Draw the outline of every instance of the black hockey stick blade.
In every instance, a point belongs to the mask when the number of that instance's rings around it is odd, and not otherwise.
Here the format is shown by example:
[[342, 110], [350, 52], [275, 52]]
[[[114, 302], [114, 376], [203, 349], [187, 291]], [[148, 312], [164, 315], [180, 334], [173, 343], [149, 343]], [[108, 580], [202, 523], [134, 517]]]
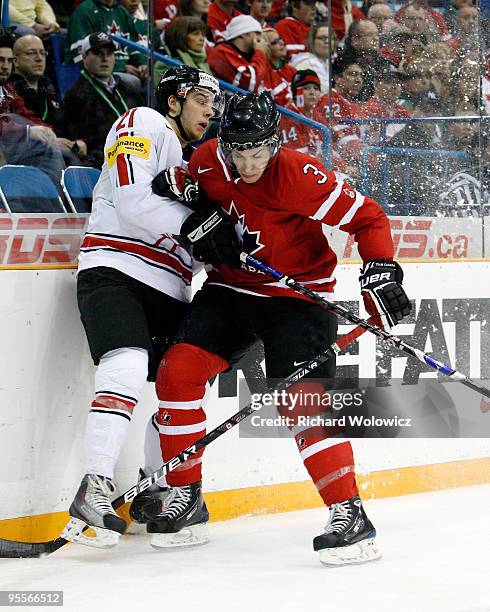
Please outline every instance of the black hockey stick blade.
[[51, 541], [35, 543], [21, 542], [3, 539], [0, 538], [0, 558], [36, 558], [50, 554], [65, 545], [69, 541], [60, 537]]

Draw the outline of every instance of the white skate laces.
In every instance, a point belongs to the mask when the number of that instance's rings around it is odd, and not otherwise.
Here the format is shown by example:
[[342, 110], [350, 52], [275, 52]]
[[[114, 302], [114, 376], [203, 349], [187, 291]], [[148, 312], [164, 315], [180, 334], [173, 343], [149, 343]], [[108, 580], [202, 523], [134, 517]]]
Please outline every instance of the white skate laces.
[[[116, 488], [112, 481], [108, 478], [94, 474], [86, 474], [83, 479], [75, 498], [70, 507], [69, 511], [71, 518], [65, 527], [62, 537], [70, 541], [98, 548], [110, 548], [117, 544], [120, 536], [126, 529], [126, 522], [116, 514], [109, 498], [115, 493]], [[84, 534], [88, 526], [95, 532], [95, 536]]]
[[352, 512], [349, 501], [349, 500], [331, 505], [329, 519], [325, 528], [325, 533], [335, 533], [339, 534], [345, 531], [352, 519]]
[[88, 485], [85, 500], [95, 511], [103, 516], [110, 513], [116, 515], [109, 498], [115, 493], [116, 487], [110, 479], [103, 479], [93, 474], [88, 474]]
[[191, 488], [189, 484], [185, 486], [171, 488], [169, 494], [164, 501], [162, 512], [160, 516], [171, 519], [175, 519], [185, 511], [189, 502], [191, 499]]

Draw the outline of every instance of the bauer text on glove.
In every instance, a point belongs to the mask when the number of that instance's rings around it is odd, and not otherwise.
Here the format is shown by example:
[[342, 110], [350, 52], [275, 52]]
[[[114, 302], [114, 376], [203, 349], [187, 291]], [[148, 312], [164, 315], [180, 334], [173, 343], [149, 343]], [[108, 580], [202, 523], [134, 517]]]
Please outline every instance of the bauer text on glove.
[[365, 308], [370, 315], [379, 317], [384, 327], [388, 329], [394, 326], [410, 313], [411, 307], [409, 300], [402, 286], [403, 276], [403, 271], [397, 262], [386, 260], [373, 260], [365, 263], [359, 278]]

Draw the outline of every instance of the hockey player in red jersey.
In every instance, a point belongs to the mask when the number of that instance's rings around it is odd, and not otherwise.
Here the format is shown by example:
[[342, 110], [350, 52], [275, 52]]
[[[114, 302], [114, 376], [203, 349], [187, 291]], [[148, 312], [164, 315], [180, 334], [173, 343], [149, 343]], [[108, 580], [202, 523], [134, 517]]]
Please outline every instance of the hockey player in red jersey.
[[[168, 69], [156, 90], [157, 110], [141, 107], [129, 110], [114, 123], [106, 139], [104, 167], [93, 194], [93, 209], [81, 248], [77, 284], [78, 304], [95, 366], [95, 394], [88, 416], [85, 435], [86, 473], [69, 511], [72, 518], [66, 527], [63, 538], [95, 546], [107, 547], [116, 544], [126, 527], [125, 521], [115, 514], [109, 499], [116, 489], [113, 483], [114, 469], [126, 437], [132, 414], [148, 376], [153, 377], [166, 340], [172, 337], [190, 300], [193, 261], [188, 251], [176, 238], [184, 222], [195, 213], [184, 204], [192, 195], [189, 191], [176, 202], [177, 183], [171, 180], [169, 190], [161, 196], [152, 191], [152, 180], [161, 172], [179, 176], [175, 166], [183, 166], [183, 152], [187, 150], [189, 142], [201, 139], [211, 118], [220, 114], [223, 106], [218, 81], [209, 74], [187, 66]], [[81, 533], [85, 525], [95, 528], [96, 538], [88, 538]]]
[[[264, 345], [267, 377], [281, 379], [290, 374], [298, 364], [321, 352], [336, 339], [337, 317], [301, 295], [240, 263], [237, 249], [247, 251], [333, 300], [334, 296], [336, 258], [323, 233], [323, 224], [354, 234], [364, 266], [360, 279], [368, 313], [381, 317], [387, 326], [397, 324], [411, 309], [401, 283], [404, 276], [399, 265], [393, 261], [393, 247], [388, 219], [378, 204], [336, 177], [312, 157], [280, 146], [279, 127], [280, 115], [268, 92], [231, 97], [221, 121], [217, 139], [205, 142], [193, 155], [188, 169], [205, 197], [220, 203], [213, 217], [206, 209], [182, 224], [181, 239], [194, 245], [194, 257], [212, 264], [205, 286], [197, 293], [176, 336], [176, 342], [166, 353], [157, 374], [156, 388], [160, 404], [157, 418], [164, 462], [205, 434], [206, 418], [201, 402], [209, 379], [228, 368], [237, 356], [259, 336]], [[367, 561], [379, 557], [374, 528], [363, 509], [356, 484], [351, 444], [343, 438], [330, 438], [322, 429], [294, 432], [303, 462], [331, 514], [324, 533], [315, 538], [314, 545], [325, 565]], [[201, 489], [201, 453], [167, 476], [170, 492], [160, 513], [147, 523], [154, 547], [165, 547], [206, 542], [208, 516]], [[319, 383], [305, 377], [287, 391], [318, 391]], [[333, 379], [336, 363], [331, 360], [314, 373], [316, 378]]]

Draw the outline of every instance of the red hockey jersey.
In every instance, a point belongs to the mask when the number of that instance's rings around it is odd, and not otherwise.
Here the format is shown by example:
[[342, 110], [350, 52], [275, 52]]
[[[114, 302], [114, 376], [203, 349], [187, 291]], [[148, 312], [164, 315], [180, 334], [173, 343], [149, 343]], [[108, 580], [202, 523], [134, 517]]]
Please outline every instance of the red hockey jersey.
[[[354, 158], [358, 158], [361, 148], [360, 127], [354, 124], [339, 124], [338, 122], [344, 119], [349, 119], [360, 118], [364, 116], [361, 106], [355, 102], [351, 102], [342, 96], [334, 89], [332, 92], [332, 114], [334, 119], [332, 129], [333, 143], [342, 157]], [[328, 93], [321, 96], [314, 108], [313, 113], [313, 119], [328, 126], [329, 124], [329, 100]]]
[[231, 15], [220, 8], [215, 2], [211, 2], [209, 6], [207, 21], [207, 25], [212, 31], [214, 39], [216, 43], [224, 40], [225, 31], [230, 21], [235, 17], [242, 14], [239, 10], [234, 9]]
[[264, 79], [271, 69], [265, 53], [261, 50], [256, 50], [249, 62], [235, 47], [227, 43], [222, 43], [213, 48], [209, 49], [207, 57], [208, 64], [215, 76], [236, 86], [248, 90], [257, 92]]
[[[324, 231], [324, 224], [354, 235], [363, 261], [375, 259], [392, 259], [394, 254], [389, 222], [384, 212], [375, 201], [359, 193], [312, 157], [290, 149], [281, 149], [277, 157], [255, 184], [248, 184], [233, 176], [218, 149], [217, 139], [206, 141], [195, 151], [189, 164], [189, 170], [194, 180], [198, 180], [202, 191], [211, 199], [219, 202], [234, 224], [244, 250], [328, 297], [332, 298], [335, 281], [334, 272], [338, 258], [330, 247]], [[222, 265], [208, 271], [208, 283], [223, 285], [245, 293], [262, 296], [282, 296], [303, 298], [284, 285], [242, 264], [241, 270]]]
[[262, 82], [263, 88], [269, 90], [276, 104], [284, 107], [292, 101], [291, 80], [296, 72], [295, 68], [288, 64], [285, 64], [281, 69], [274, 69], [269, 63], [269, 68], [264, 77]]
[[[282, 115], [281, 120], [280, 129], [281, 141], [284, 146], [305, 153], [316, 156], [321, 155], [321, 150], [322, 136], [318, 131], [305, 124], [298, 121], [286, 115]], [[289, 103], [286, 108], [298, 114], [303, 114], [301, 110], [293, 103]]]
[[286, 17], [275, 24], [274, 27], [284, 41], [287, 51], [289, 57], [297, 53], [303, 52], [307, 50], [306, 46], [306, 42], [310, 27], [302, 23], [297, 19], [292, 17]]

